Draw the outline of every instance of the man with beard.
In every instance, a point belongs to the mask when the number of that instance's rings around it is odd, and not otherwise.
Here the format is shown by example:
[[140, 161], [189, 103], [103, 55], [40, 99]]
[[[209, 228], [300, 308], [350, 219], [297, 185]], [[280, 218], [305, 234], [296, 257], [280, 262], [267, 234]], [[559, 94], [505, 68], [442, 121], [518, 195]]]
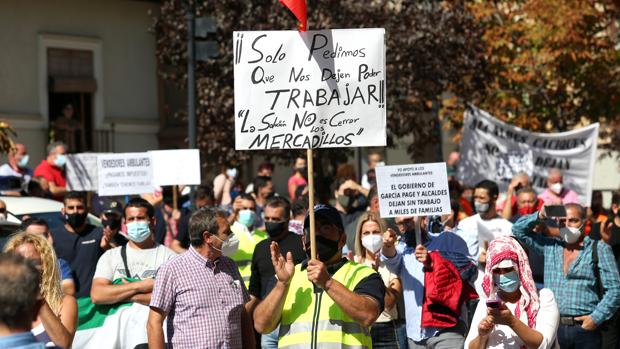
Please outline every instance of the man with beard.
[[65, 196], [64, 201], [64, 205], [61, 211], [65, 224], [56, 231], [52, 231], [53, 245], [58, 257], [63, 259], [68, 262], [74, 275], [74, 279], [76, 286], [75, 298], [86, 297], [90, 295], [92, 280], [95, 272], [98, 260], [105, 250], [102, 243], [103, 234], [102, 229], [88, 223], [87, 217], [88, 213], [86, 205], [86, 199], [82, 192], [68, 192]]
[[[369, 329], [381, 313], [384, 307], [385, 286], [379, 274], [369, 267], [352, 262], [343, 257], [341, 251], [346, 241], [343, 224], [339, 212], [333, 207], [326, 205], [316, 205], [314, 209], [316, 220], [316, 237], [317, 259], [309, 259], [295, 266], [291, 251], [282, 256], [277, 242], [271, 241], [271, 257], [277, 279], [275, 286], [254, 311], [254, 324], [257, 331], [264, 334], [271, 332], [279, 325], [279, 348], [308, 346], [313, 347], [372, 347]], [[304, 242], [307, 255], [310, 251], [309, 222], [308, 216], [304, 223], [305, 229]]]

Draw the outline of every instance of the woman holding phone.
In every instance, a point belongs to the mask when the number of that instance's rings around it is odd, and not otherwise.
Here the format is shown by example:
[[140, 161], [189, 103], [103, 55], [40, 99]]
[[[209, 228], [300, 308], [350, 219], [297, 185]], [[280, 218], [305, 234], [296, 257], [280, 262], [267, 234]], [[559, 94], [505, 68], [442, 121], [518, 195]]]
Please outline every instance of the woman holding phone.
[[491, 241], [488, 250], [483, 285], [485, 296], [479, 302], [474, 315], [471, 327], [465, 342], [465, 348], [473, 349], [488, 348], [553, 348], [557, 346], [556, 335], [559, 323], [559, 311], [552, 291], [544, 288], [538, 291], [535, 286], [527, 255], [517, 240], [512, 237], [501, 237]]

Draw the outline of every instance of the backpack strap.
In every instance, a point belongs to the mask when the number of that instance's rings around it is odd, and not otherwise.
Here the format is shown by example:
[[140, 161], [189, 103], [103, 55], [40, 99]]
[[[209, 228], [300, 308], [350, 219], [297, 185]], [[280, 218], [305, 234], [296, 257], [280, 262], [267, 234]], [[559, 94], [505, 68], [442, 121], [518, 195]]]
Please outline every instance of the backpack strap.
[[126, 245], [122, 245], [120, 253], [121, 253], [121, 258], [122, 258], [126, 273], [127, 278], [131, 278], [131, 274], [129, 269], [128, 266], [127, 259], [127, 255], [126, 251], [127, 249]]
[[592, 258], [595, 280], [595, 285], [597, 293], [600, 299], [604, 298], [603, 297], [603, 293], [600, 276], [599, 261], [598, 250], [598, 246], [599, 240], [593, 240], [592, 253]]

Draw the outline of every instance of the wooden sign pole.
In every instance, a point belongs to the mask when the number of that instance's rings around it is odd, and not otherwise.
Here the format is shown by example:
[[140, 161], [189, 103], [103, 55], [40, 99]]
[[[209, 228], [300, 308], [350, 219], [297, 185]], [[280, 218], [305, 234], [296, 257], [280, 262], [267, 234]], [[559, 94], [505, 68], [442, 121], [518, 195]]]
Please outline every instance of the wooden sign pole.
[[308, 210], [310, 226], [310, 239], [311, 255], [311, 259], [316, 259], [316, 240], [315, 225], [314, 202], [314, 193], [313, 160], [313, 149], [309, 148], [311, 149], [307, 149], [307, 167], [308, 189], [309, 201]]

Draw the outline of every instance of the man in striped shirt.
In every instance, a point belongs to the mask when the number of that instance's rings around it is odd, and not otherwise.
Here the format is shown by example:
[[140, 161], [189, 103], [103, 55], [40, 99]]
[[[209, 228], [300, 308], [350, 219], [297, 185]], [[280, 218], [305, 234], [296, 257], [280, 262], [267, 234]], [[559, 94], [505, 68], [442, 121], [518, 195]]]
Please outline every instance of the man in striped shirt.
[[[521, 217], [512, 227], [513, 234], [529, 248], [544, 256], [544, 285], [554, 292], [560, 312], [560, 326], [558, 330], [558, 340], [562, 349], [573, 348], [600, 348], [601, 344], [600, 324], [611, 318], [620, 305], [620, 278], [611, 248], [604, 242], [593, 240], [584, 234], [585, 210], [580, 204], [566, 204], [566, 217], [560, 218], [559, 238], [547, 237], [533, 231], [546, 217], [545, 210]], [[595, 266], [592, 259], [598, 255], [598, 262]], [[597, 254], [592, 253], [596, 243]], [[597, 268], [600, 276], [595, 277]]]

